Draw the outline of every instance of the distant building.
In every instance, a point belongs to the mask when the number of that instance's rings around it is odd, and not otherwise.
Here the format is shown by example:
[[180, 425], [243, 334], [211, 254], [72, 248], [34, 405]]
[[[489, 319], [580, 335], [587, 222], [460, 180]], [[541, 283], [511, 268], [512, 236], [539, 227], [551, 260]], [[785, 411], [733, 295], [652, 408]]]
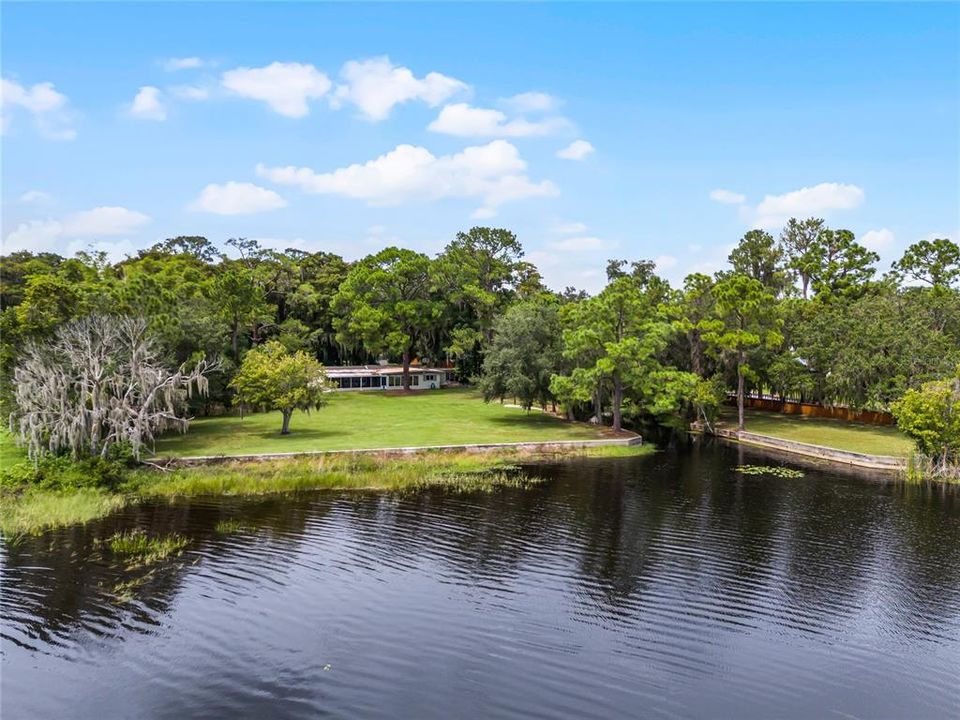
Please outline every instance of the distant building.
[[[403, 368], [399, 365], [378, 364], [380, 365], [346, 366], [327, 366], [325, 370], [333, 388], [341, 390], [394, 390], [403, 388]], [[412, 365], [409, 369], [411, 390], [437, 389], [449, 383], [448, 369], [427, 367]]]

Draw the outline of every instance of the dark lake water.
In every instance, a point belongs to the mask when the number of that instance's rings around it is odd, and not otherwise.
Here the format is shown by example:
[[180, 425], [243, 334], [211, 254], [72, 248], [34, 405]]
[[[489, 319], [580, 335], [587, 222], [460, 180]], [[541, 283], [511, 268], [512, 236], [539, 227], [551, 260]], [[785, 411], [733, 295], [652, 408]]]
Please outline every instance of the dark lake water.
[[[453, 718], [457, 717], [948, 718], [960, 714], [960, 497], [952, 488], [908, 486], [812, 469], [801, 480], [738, 474], [738, 462], [770, 463], [744, 449], [709, 445], [642, 458], [586, 459], [544, 467], [550, 482], [534, 489], [460, 495], [437, 492], [404, 496], [331, 492], [254, 500], [198, 501], [131, 509], [105, 521], [3, 546], [2, 720], [50, 718]], [[179, 558], [131, 572], [110, 562], [94, 541], [127, 527], [184, 534], [192, 542]], [[217, 521], [237, 518], [250, 525], [250, 531], [218, 535]]]

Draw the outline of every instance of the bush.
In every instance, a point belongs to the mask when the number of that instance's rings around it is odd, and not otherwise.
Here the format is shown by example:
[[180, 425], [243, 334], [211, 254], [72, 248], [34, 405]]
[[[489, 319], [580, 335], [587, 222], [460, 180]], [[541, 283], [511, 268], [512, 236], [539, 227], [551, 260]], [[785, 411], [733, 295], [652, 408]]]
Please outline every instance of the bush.
[[76, 461], [63, 456], [45, 458], [35, 465], [27, 460], [4, 468], [0, 472], [0, 487], [9, 490], [32, 487], [48, 490], [75, 490], [80, 489], [115, 488], [123, 479], [128, 463], [119, 459], [90, 458]]

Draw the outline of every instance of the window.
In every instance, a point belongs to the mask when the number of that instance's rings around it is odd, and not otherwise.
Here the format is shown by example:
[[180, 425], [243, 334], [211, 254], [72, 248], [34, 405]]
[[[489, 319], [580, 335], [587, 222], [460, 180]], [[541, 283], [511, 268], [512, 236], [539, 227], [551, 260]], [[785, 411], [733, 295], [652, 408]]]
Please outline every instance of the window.
[[402, 385], [402, 381], [400, 376], [392, 375], [389, 378], [389, 387], [398, 387]]
[[358, 377], [354, 377], [350, 378], [350, 386], [353, 388], [359, 388], [361, 385], [361, 379]]
[[411, 378], [411, 386], [419, 386], [420, 376], [416, 374], [412, 374], [410, 380]]
[[435, 376], [432, 374], [429, 374], [425, 375], [425, 380], [427, 381], [431, 381], [435, 380]]
[[361, 378], [361, 387], [364, 388], [370, 388], [371, 386], [371, 377], [367, 376]]

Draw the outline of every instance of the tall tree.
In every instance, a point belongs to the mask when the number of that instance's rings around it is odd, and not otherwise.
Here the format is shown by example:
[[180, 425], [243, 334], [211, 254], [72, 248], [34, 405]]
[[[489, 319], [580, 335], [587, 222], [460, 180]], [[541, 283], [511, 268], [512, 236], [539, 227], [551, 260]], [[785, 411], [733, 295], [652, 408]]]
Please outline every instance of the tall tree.
[[491, 340], [494, 318], [508, 303], [523, 275], [530, 281], [529, 266], [522, 264], [523, 249], [515, 234], [505, 229], [482, 227], [473, 227], [467, 232], [458, 233], [455, 240], [448, 245], [437, 261], [436, 271], [448, 299], [453, 302], [469, 309], [475, 317], [476, 327], [486, 343]]
[[621, 431], [624, 396], [628, 385], [640, 385], [658, 366], [656, 355], [665, 345], [668, 326], [657, 314], [657, 305], [651, 300], [658, 293], [657, 284], [650, 281], [646, 284], [632, 274], [615, 275], [603, 291], [595, 297], [566, 306], [564, 312], [565, 329], [563, 334], [564, 356], [571, 360], [575, 367], [568, 377], [577, 380], [555, 379], [554, 389], [560, 394], [573, 397], [582, 394], [584, 381], [595, 382], [595, 405], [599, 419], [602, 406], [603, 386], [609, 382], [614, 431]]
[[214, 368], [203, 360], [170, 373], [162, 364], [157, 347], [148, 334], [146, 321], [142, 319], [94, 315], [67, 322], [48, 342], [28, 344], [14, 372], [17, 411], [12, 421], [31, 458], [35, 459], [46, 453], [70, 452], [74, 458], [85, 456], [107, 456], [118, 443], [128, 443], [135, 457], [139, 457], [143, 447], [164, 430], [175, 428], [185, 431], [188, 423], [184, 413], [186, 397], [194, 391], [207, 392], [206, 373]]
[[332, 301], [338, 341], [346, 345], [361, 344], [370, 354], [389, 353], [401, 355], [403, 368], [403, 388], [408, 390], [410, 386], [409, 370], [412, 353], [437, 320], [441, 307], [434, 294], [432, 285], [431, 260], [425, 255], [408, 250], [391, 247], [358, 262], [350, 270]]
[[486, 401], [514, 396], [527, 411], [535, 404], [545, 408], [554, 399], [550, 389], [551, 377], [561, 369], [561, 328], [556, 305], [537, 301], [526, 301], [511, 306], [495, 322], [492, 342], [485, 355], [480, 388]]
[[811, 276], [812, 285], [817, 295], [826, 298], [841, 296], [853, 296], [861, 294], [876, 272], [873, 264], [879, 261], [879, 255], [856, 242], [854, 234], [848, 230], [823, 229], [818, 238], [815, 253], [818, 260]]
[[776, 295], [783, 292], [787, 284], [787, 276], [782, 266], [783, 258], [783, 250], [769, 233], [762, 230], [755, 229], [747, 232], [729, 255], [728, 260], [734, 272], [751, 277], [759, 281]]
[[239, 339], [241, 328], [254, 325], [269, 312], [263, 287], [257, 281], [253, 270], [243, 262], [228, 261], [223, 263], [210, 289], [212, 299], [216, 302], [221, 314], [230, 327], [230, 341], [234, 362], [239, 363], [240, 359]]
[[705, 274], [694, 273], [685, 278], [683, 290], [677, 301], [671, 308], [677, 328], [685, 335], [689, 349], [689, 360], [691, 372], [701, 377], [706, 377], [705, 364], [705, 343], [702, 335], [713, 328], [717, 322], [715, 314], [715, 304], [713, 293], [714, 280]]
[[811, 218], [801, 221], [791, 217], [782, 231], [780, 240], [789, 269], [796, 272], [801, 281], [802, 297], [807, 299], [811, 278], [819, 264], [820, 260], [817, 242], [821, 232], [824, 228], [824, 219]]
[[334, 317], [331, 305], [334, 296], [347, 275], [349, 266], [340, 256], [328, 253], [320, 252], [299, 258], [300, 281], [287, 300], [287, 305], [290, 318], [297, 320], [308, 328], [304, 337], [304, 342], [313, 349], [318, 359], [328, 363], [339, 355], [335, 340]]
[[893, 268], [902, 277], [928, 285], [940, 290], [955, 286], [960, 280], [960, 246], [948, 239], [922, 240], [909, 246], [900, 260], [894, 263]]
[[744, 414], [745, 378], [748, 371], [747, 353], [756, 348], [778, 346], [783, 340], [779, 331], [780, 322], [777, 316], [776, 299], [760, 281], [740, 274], [734, 274], [718, 282], [713, 291], [718, 315], [723, 325], [705, 334], [705, 339], [733, 357], [737, 373], [738, 430], [745, 429]]

